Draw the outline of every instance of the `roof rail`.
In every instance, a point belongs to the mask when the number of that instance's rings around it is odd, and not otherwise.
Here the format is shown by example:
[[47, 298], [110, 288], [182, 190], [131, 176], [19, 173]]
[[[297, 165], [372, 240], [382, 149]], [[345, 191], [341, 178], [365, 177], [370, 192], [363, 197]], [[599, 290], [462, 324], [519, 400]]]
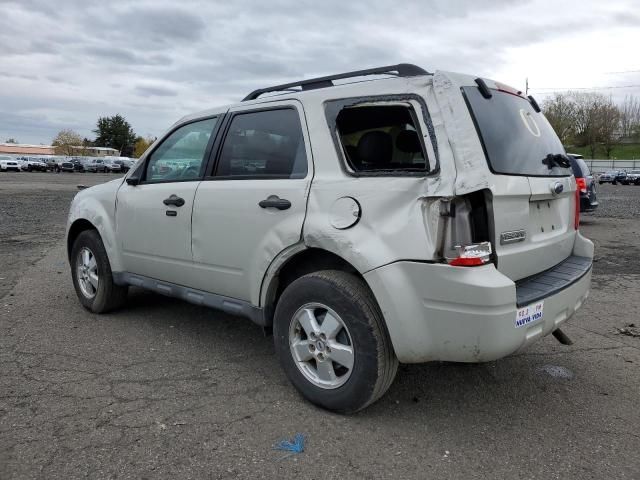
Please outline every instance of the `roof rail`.
[[371, 75], [379, 75], [384, 74], [395, 75], [401, 77], [406, 77], [424, 75], [429, 75], [430, 73], [415, 65], [403, 63], [403, 64], [392, 65], [361, 70], [293, 82], [255, 90], [246, 96], [242, 101], [254, 100], [264, 93], [290, 90], [296, 87], [300, 87], [302, 91], [329, 87], [334, 86], [333, 80], [343, 79]]

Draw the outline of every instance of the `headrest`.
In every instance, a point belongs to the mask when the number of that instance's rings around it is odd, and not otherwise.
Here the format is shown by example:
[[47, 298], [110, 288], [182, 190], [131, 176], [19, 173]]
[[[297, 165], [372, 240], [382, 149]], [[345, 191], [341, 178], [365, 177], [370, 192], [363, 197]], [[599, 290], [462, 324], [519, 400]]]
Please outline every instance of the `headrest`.
[[397, 135], [396, 142], [396, 147], [401, 151], [407, 153], [416, 153], [421, 152], [421, 146], [420, 142], [419, 137], [416, 131], [408, 130], [403, 130]]
[[393, 146], [392, 138], [388, 133], [381, 131], [372, 131], [364, 134], [360, 139], [357, 146], [357, 154], [360, 161], [376, 165], [382, 165], [390, 163], [392, 158]]

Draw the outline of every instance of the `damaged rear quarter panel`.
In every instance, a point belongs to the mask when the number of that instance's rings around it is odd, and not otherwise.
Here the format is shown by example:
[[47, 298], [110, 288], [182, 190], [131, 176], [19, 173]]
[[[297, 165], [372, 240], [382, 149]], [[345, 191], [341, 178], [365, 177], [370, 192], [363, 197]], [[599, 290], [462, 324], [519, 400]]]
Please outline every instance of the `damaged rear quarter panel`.
[[[451, 149], [444, 134], [444, 127], [439, 107], [435, 103], [430, 77], [393, 82], [393, 87], [383, 95], [376, 88], [377, 97], [382, 101], [397, 101], [404, 94], [414, 96], [421, 95], [429, 115], [417, 115], [431, 167], [437, 166], [438, 170], [428, 175], [353, 177], [345, 172], [341, 151], [336, 148], [334, 128], [328, 123], [323, 101], [314, 102], [312, 98], [305, 104], [316, 170], [308, 200], [307, 215], [303, 230], [303, 240], [306, 246], [327, 250], [343, 258], [362, 273], [392, 262], [406, 259], [432, 261], [437, 257], [438, 247], [439, 198], [452, 195], [455, 172]], [[361, 219], [353, 227], [342, 230], [332, 227], [330, 219], [331, 207], [336, 200], [345, 196], [355, 198], [361, 207]], [[368, 96], [364, 88], [363, 96], [368, 104], [376, 99]], [[439, 158], [434, 158], [435, 151]]]

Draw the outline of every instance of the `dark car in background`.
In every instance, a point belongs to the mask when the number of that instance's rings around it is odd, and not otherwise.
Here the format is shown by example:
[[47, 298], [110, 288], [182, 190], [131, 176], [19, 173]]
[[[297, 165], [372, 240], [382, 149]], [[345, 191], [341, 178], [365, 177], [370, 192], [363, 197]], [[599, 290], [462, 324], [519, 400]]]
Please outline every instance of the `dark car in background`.
[[596, 191], [596, 182], [582, 156], [574, 154], [568, 154], [575, 179], [576, 177], [576, 182], [580, 197], [580, 212], [589, 212], [595, 210], [599, 205], [597, 200]]
[[118, 165], [120, 165], [120, 171], [124, 173], [126, 173], [128, 172], [130, 168], [128, 164], [128, 163], [123, 160], [115, 160], [113, 163], [113, 164]]
[[612, 184], [615, 185], [618, 183], [620, 183], [624, 185], [628, 185], [629, 183], [627, 177], [627, 172], [625, 171], [620, 170], [613, 179]]
[[85, 169], [84, 165], [80, 159], [75, 159], [75, 158], [71, 160], [71, 163], [73, 163], [74, 171], [77, 172], [83, 172], [86, 170]]

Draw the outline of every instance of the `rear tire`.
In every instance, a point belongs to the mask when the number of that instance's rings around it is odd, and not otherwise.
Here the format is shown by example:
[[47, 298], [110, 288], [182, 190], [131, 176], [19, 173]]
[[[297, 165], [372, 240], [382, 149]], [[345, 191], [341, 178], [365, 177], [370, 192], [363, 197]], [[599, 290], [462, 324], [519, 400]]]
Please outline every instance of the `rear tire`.
[[274, 341], [278, 358], [287, 376], [296, 388], [306, 399], [319, 406], [336, 412], [351, 413], [363, 409], [378, 399], [388, 390], [397, 372], [398, 363], [381, 312], [373, 295], [364, 282], [353, 274], [340, 271], [327, 270], [308, 274], [292, 282], [283, 292], [276, 307], [274, 322]]
[[128, 287], [116, 285], [113, 281], [113, 276], [107, 254], [100, 236], [96, 230], [85, 230], [79, 234], [73, 245], [70, 262], [73, 282], [75, 289], [81, 304], [88, 310], [95, 313], [104, 313], [115, 309], [123, 305], [127, 298]]

